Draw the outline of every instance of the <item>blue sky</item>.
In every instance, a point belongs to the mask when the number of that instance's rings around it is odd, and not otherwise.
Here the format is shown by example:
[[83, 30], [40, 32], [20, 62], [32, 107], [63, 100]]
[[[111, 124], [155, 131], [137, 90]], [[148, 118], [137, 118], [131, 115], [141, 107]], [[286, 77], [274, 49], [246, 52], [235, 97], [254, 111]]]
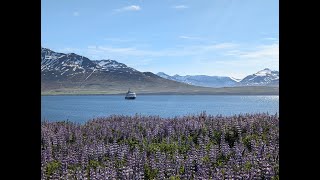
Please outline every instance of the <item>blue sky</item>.
[[267, 67], [274, 70], [279, 70], [279, 0], [152, 0], [42, 0], [41, 19], [41, 46], [60, 52], [68, 53], [73, 52], [87, 57], [93, 60], [108, 59], [113, 59], [126, 64], [140, 71], [164, 72], [170, 75], [191, 75], [202, 74], [207, 75], [230, 76], [237, 78], [242, 78], [247, 75], [254, 73]]

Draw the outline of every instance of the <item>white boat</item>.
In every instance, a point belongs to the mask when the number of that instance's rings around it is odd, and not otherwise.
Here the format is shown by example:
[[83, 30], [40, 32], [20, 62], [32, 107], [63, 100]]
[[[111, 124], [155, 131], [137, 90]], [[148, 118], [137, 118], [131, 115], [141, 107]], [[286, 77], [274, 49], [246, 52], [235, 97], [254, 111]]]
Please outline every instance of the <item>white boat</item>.
[[135, 99], [136, 98], [136, 94], [134, 92], [130, 91], [130, 88], [126, 94], [125, 99]]

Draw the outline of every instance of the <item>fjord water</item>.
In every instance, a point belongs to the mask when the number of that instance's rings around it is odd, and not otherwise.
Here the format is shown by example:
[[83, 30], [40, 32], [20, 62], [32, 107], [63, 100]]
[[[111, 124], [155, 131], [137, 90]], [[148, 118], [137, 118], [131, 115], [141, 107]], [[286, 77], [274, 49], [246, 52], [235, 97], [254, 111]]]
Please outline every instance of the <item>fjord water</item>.
[[94, 96], [42, 96], [41, 111], [42, 120], [51, 121], [60, 121], [67, 120], [82, 123], [88, 120], [98, 117], [103, 117], [111, 115], [133, 115], [137, 114], [146, 115], [158, 115], [162, 117], [168, 117], [181, 116], [191, 114], [197, 114], [206, 110], [207, 114], [218, 115], [229, 115], [251, 113], [267, 112], [270, 114], [274, 114], [279, 112], [279, 96], [239, 96], [195, 95], [140, 95], [134, 100], [125, 100], [124, 96], [116, 95], [98, 95]]

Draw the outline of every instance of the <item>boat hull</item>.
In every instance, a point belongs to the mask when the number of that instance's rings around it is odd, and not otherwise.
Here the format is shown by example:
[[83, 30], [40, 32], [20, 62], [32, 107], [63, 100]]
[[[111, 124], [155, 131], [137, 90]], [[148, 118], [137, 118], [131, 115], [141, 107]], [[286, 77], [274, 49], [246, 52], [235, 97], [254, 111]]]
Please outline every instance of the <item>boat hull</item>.
[[135, 97], [126, 97], [124, 98], [130, 100], [131, 99], [132, 100], [137, 98]]

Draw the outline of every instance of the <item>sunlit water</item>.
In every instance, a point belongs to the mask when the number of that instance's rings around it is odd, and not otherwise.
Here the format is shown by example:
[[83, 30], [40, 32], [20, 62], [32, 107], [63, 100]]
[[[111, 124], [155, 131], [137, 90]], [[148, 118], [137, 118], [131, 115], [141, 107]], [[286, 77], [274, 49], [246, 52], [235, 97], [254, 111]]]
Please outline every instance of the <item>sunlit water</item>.
[[274, 114], [279, 112], [279, 96], [234, 96], [198, 95], [138, 95], [137, 99], [133, 100], [125, 100], [123, 96], [113, 95], [97, 96], [42, 96], [41, 111], [42, 120], [55, 121], [66, 120], [83, 123], [88, 120], [96, 117], [100, 117], [118, 114], [125, 115], [134, 115], [137, 113], [143, 115], [158, 115], [162, 117], [168, 117], [181, 116], [191, 114], [197, 114], [205, 110], [207, 114], [218, 115], [216, 114], [226, 115], [243, 114], [248, 113], [267, 112], [270, 114]]

